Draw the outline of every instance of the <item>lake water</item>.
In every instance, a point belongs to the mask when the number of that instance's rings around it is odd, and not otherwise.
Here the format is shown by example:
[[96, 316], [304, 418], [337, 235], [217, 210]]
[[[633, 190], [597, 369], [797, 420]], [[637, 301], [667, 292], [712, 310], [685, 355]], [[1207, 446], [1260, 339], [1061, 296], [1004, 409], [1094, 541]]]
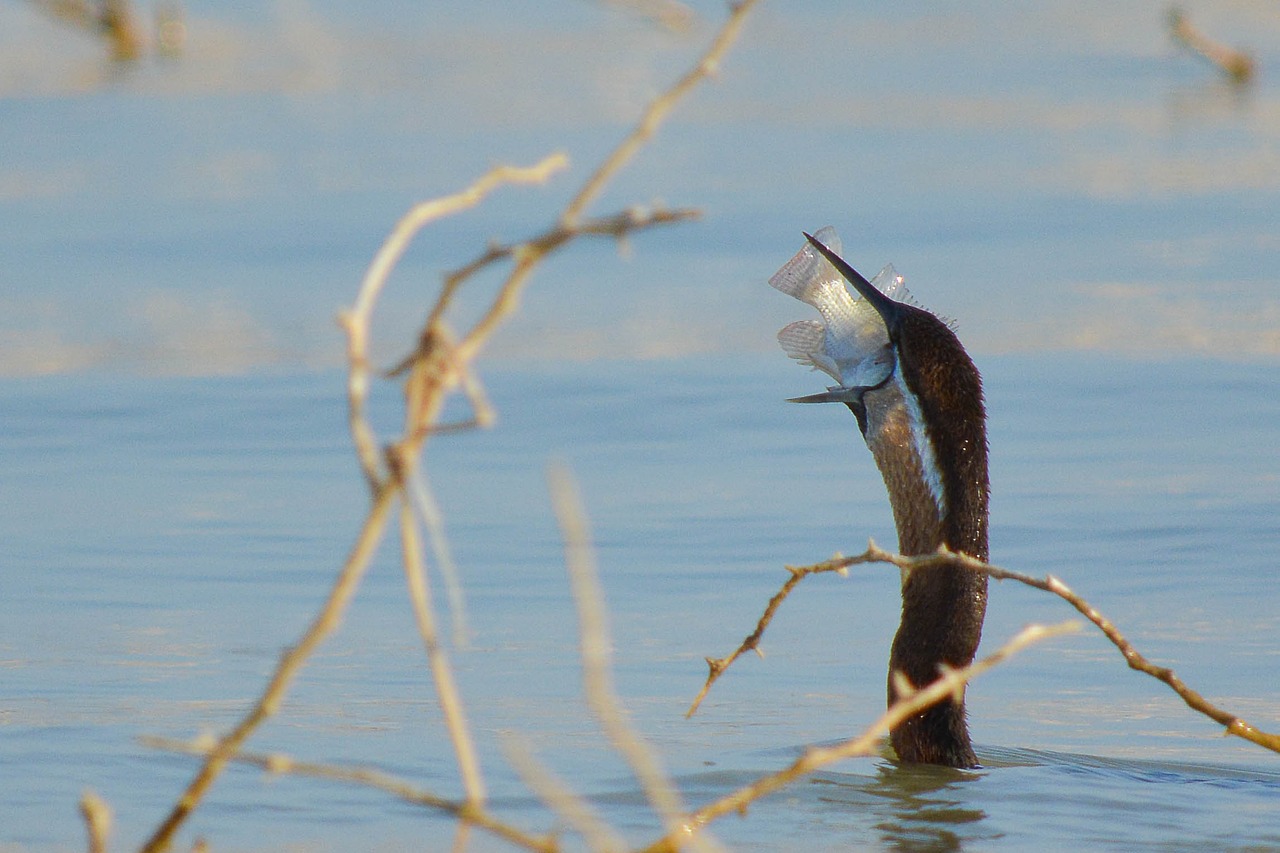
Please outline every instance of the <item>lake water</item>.
[[[799, 247], [798, 231], [836, 223], [852, 260], [869, 272], [893, 260], [921, 303], [953, 318], [986, 378], [992, 453], [992, 561], [1064, 579], [1117, 623], [1144, 653], [1263, 730], [1280, 730], [1280, 602], [1273, 571], [1280, 540], [1280, 298], [1277, 294], [1280, 124], [1280, 21], [1250, 7], [1187, 6], [1194, 21], [1259, 56], [1262, 79], [1238, 92], [1168, 45], [1159, 8], [1053, 3], [1013, 12], [1000, 3], [953, 9], [825, 4], [762, 6], [716, 84], [694, 95], [599, 206], [602, 213], [639, 200], [706, 206], [705, 221], [635, 237], [626, 259], [607, 244], [575, 246], [545, 266], [481, 372], [500, 417], [494, 429], [437, 439], [426, 460], [463, 578], [472, 640], [452, 655], [497, 812], [532, 831], [554, 823], [509, 767], [502, 738], [516, 733], [636, 844], [655, 838], [658, 824], [582, 703], [574, 615], [544, 474], [551, 459], [572, 466], [591, 517], [614, 635], [617, 686], [633, 717], [695, 807], [791, 760], [804, 747], [857, 733], [881, 711], [887, 649], [898, 619], [897, 571], [880, 565], [806, 581], [783, 607], [756, 656], [739, 660], [691, 721], [681, 716], [706, 675], [703, 657], [727, 654], [750, 629], [791, 565], [896, 541], [882, 483], [846, 409], [783, 404], [822, 385], [775, 350], [774, 331], [807, 311], [764, 282]], [[388, 1], [353, 11], [334, 5], [190, 7], [188, 56], [114, 72], [93, 44], [14, 3], [0, 11], [0, 497], [0, 850], [83, 849], [77, 799], [92, 788], [116, 811], [114, 850], [137, 846], [195, 772], [194, 761], [141, 747], [140, 734], [185, 738], [234, 725], [320, 602], [356, 532], [368, 500], [347, 439], [340, 338], [332, 323], [392, 222], [414, 201], [461, 187], [496, 160], [526, 163], [564, 147], [576, 166], [548, 188], [511, 190], [423, 237], [398, 272], [376, 332], [388, 363], [411, 341], [441, 269], [464, 263], [491, 235], [514, 238], [539, 230], [651, 95], [688, 65], [721, 12], [709, 3], [694, 37], [669, 36], [618, 10], [574, 2], [521, 11], [496, 2], [413, 10]], [[848, 760], [715, 826], [734, 850], [1280, 849], [1280, 760], [1192, 713], [1164, 686], [1131, 671], [1099, 634], [1090, 630], [1035, 647], [972, 686], [969, 713], [983, 771], [900, 768], [882, 758]], [[447, 796], [459, 790], [392, 546], [377, 559], [338, 635], [325, 645], [251, 749], [382, 767]], [[180, 836], [181, 847], [204, 835], [216, 850], [448, 848], [451, 823], [364, 789], [230, 768]], [[1006, 582], [994, 585], [983, 645], [988, 650], [1029, 622], [1058, 622], [1074, 613], [1050, 596]], [[398, 389], [384, 383], [373, 398], [379, 424], [396, 424]], [[505, 849], [477, 833], [473, 849]]]

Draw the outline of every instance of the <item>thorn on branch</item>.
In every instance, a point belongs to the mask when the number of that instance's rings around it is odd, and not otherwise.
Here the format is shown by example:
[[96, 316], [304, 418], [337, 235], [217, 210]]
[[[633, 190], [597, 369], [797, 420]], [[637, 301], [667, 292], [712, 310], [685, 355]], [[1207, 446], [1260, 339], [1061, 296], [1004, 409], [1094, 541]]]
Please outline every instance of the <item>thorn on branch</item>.
[[[1041, 579], [986, 563], [966, 554], [941, 547], [934, 553], [908, 557], [885, 551], [869, 539], [867, 551], [860, 555], [801, 567], [786, 566], [790, 576], [782, 588], [770, 601], [755, 630], [732, 655], [725, 659], [724, 670], [752, 643], [758, 642], [774, 613], [790, 591], [803, 578], [816, 573], [841, 570], [855, 564], [881, 562], [897, 566], [904, 572], [953, 567], [979, 572], [997, 580], [1012, 580], [1058, 596], [1068, 603], [1103, 633], [1122, 655], [1129, 667], [1146, 674], [1167, 685], [1192, 709], [1227, 727], [1229, 732], [1274, 752], [1280, 753], [1280, 735], [1261, 731], [1218, 707], [1190, 688], [1170, 668], [1157, 666], [1146, 659], [1114, 625], [1095, 608], [1052, 574]], [[710, 676], [685, 716], [691, 716], [722, 672]], [[895, 672], [893, 677], [896, 690], [915, 690]], [[1037, 629], [1027, 629], [1038, 640]]]

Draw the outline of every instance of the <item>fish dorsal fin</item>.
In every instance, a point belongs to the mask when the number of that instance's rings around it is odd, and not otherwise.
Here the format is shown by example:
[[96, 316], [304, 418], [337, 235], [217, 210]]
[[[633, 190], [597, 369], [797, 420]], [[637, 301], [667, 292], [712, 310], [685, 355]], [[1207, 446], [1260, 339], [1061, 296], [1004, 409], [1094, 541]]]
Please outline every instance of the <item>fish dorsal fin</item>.
[[917, 307], [922, 307], [906, 287], [904, 277], [899, 274], [892, 263], [885, 266], [870, 282], [885, 295], [897, 302], [908, 304]]

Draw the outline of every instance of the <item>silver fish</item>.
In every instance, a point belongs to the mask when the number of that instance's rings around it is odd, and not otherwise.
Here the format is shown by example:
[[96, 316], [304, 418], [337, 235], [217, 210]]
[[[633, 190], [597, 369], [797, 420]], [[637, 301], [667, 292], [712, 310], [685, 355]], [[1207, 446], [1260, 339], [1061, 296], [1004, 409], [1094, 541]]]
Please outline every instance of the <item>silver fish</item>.
[[[824, 321], [804, 320], [789, 324], [778, 333], [778, 341], [788, 356], [832, 377], [837, 383], [825, 393], [798, 398], [794, 402], [839, 402], [857, 398], [863, 389], [876, 387], [890, 377], [895, 366], [893, 352], [883, 318], [865, 299], [850, 294], [841, 273], [807, 241], [805, 246], [769, 280], [770, 286], [816, 308]], [[890, 263], [870, 282], [877, 290], [896, 301], [914, 304], [901, 278]], [[841, 242], [833, 227], [827, 226], [816, 232], [813, 237], [838, 255], [841, 250]]]

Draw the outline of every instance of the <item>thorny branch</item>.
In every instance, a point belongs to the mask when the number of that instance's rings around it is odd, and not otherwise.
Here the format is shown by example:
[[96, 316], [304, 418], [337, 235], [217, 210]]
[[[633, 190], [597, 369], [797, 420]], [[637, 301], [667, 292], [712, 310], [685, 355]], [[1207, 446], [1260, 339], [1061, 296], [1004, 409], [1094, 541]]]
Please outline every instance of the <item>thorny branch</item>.
[[848, 557], [838, 556], [823, 562], [801, 567], [785, 567], [791, 575], [778, 593], [770, 601], [755, 629], [730, 656], [718, 659], [707, 659], [710, 671], [707, 680], [687, 713], [693, 714], [715, 681], [744, 651], [758, 649], [759, 641], [781, 602], [805, 576], [829, 572], [845, 574], [850, 566], [869, 563], [890, 563], [907, 572], [951, 566], [979, 572], [999, 580], [1012, 580], [1056, 595], [1065, 600], [1100, 630], [1122, 654], [1129, 667], [1147, 674], [1169, 686], [1189, 707], [1226, 727], [1226, 731], [1275, 752], [1280, 752], [1280, 735], [1263, 732], [1237, 716], [1221, 709], [1185, 684], [1171, 669], [1154, 665], [1102, 614], [1055, 576], [1049, 575], [1043, 579], [991, 565], [965, 554], [944, 549], [932, 554], [908, 557], [886, 551], [870, 541], [864, 553]]
[[[992, 654], [963, 668], [945, 669], [937, 680], [925, 687], [905, 694], [859, 735], [831, 747], [810, 747], [791, 765], [774, 773], [766, 775], [696, 811], [688, 819], [692, 827], [701, 827], [729, 813], [743, 813], [751, 803], [799, 779], [841, 760], [875, 753], [879, 741], [891, 728], [948, 696], [961, 692], [972, 679], [996, 666], [1017, 652], [1038, 641], [1078, 630], [1078, 622], [1068, 621], [1055, 626], [1030, 625]], [[680, 838], [670, 834], [644, 849], [644, 853], [668, 853], [676, 849]]]

